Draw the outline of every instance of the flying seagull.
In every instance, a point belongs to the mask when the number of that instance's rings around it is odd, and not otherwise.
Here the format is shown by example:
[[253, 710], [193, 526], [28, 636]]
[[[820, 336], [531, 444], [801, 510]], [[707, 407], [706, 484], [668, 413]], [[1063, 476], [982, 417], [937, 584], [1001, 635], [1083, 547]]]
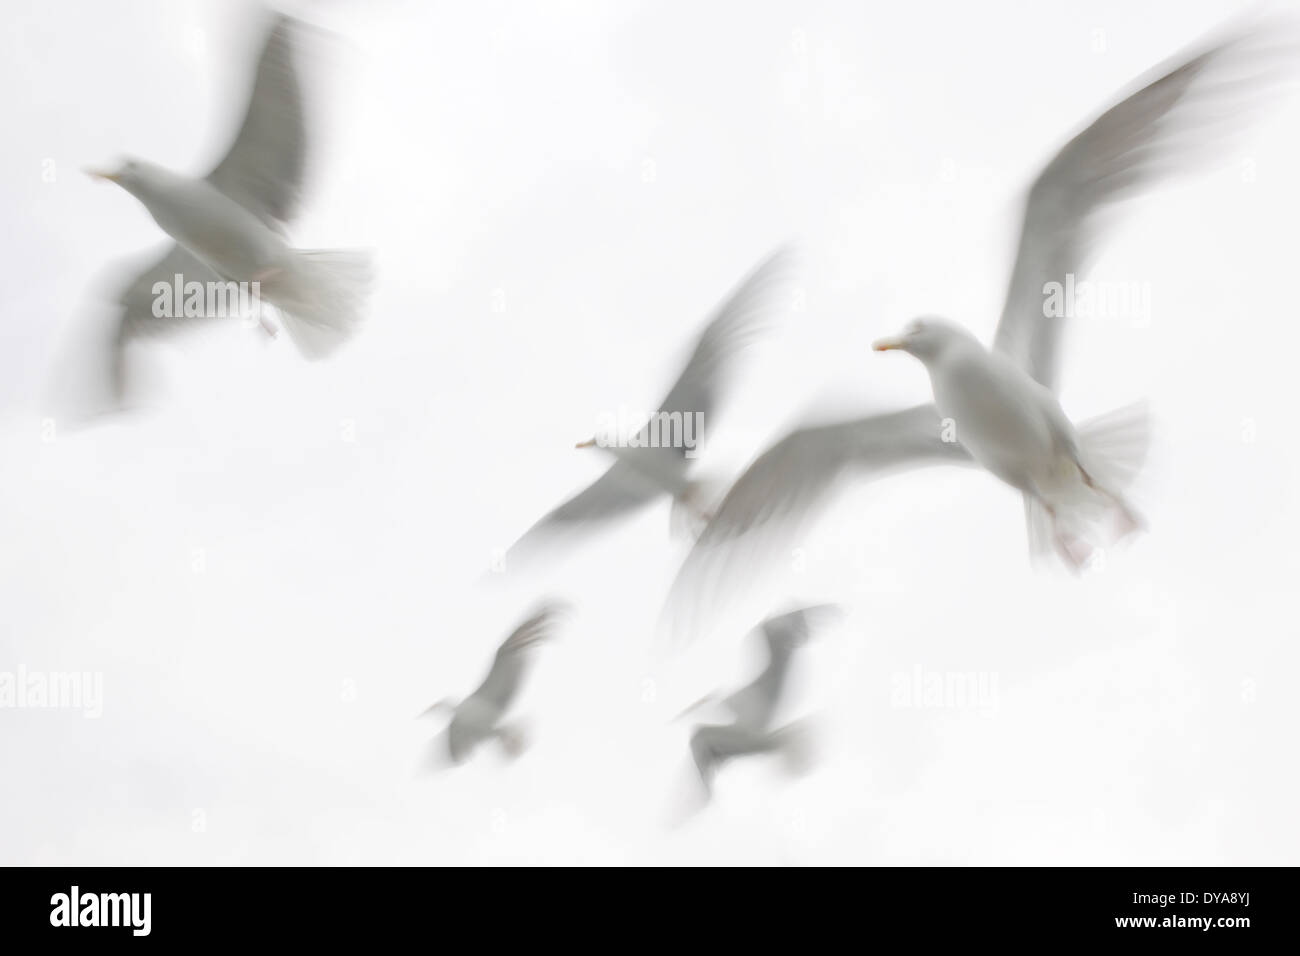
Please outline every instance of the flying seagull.
[[[1038, 175], [1025, 200], [1019, 246], [993, 349], [1048, 392], [1056, 391], [1063, 321], [1045, 316], [1045, 286], [1086, 269], [1108, 210], [1166, 175], [1187, 168], [1237, 124], [1276, 72], [1276, 60], [1260, 51], [1262, 32], [1243, 31], [1214, 41], [1201, 51], [1156, 71], [1155, 76], [1065, 144]], [[699, 628], [698, 615], [742, 575], [751, 579], [762, 563], [785, 550], [846, 477], [869, 478], [929, 464], [974, 464], [971, 454], [992, 455], [959, 414], [951, 431], [933, 403], [899, 411], [793, 431], [760, 455], [732, 486], [686, 558], [672, 586], [666, 607], [667, 618]], [[1106, 476], [1088, 472], [1099, 497], [1111, 500], [1126, 522], [1138, 520], [1116, 491], [1145, 454], [1145, 417], [1132, 411], [1098, 418], [1087, 431], [1096, 451], [1106, 446]], [[1038, 546], [1049, 511], [1029, 509], [1031, 544]], [[1062, 542], [1080, 554], [1078, 540], [1066, 532]], [[975, 439], [975, 450], [964, 447], [967, 438]]]
[[738, 352], [751, 343], [761, 327], [760, 320], [771, 305], [774, 289], [785, 279], [792, 255], [788, 249], [779, 249], [757, 266], [718, 308], [697, 339], [688, 361], [650, 422], [625, 441], [614, 435], [599, 435], [578, 444], [578, 448], [598, 448], [615, 461], [595, 482], [544, 516], [506, 553], [506, 567], [532, 557], [544, 546], [627, 515], [666, 496], [674, 501], [674, 523], [681, 528], [707, 516], [709, 492], [707, 483], [694, 479], [692, 465], [702, 437], [712, 425], [713, 417]]
[[499, 646], [488, 674], [477, 689], [460, 703], [445, 698], [430, 706], [421, 716], [450, 711], [452, 715], [446, 730], [447, 755], [454, 765], [466, 760], [481, 743], [496, 739], [507, 755], [513, 757], [521, 754], [526, 744], [522, 726], [503, 724], [502, 719], [513, 703], [527, 670], [532, 650], [541, 642], [551, 637], [558, 618], [565, 608], [559, 604], [548, 601], [528, 616]]
[[813, 631], [839, 614], [835, 605], [812, 605], [765, 619], [756, 630], [762, 637], [767, 654], [767, 663], [751, 682], [720, 700], [710, 694], [679, 715], [679, 719], [708, 704], [718, 703], [732, 715], [730, 723], [698, 724], [691, 735], [690, 747], [705, 801], [711, 798], [714, 778], [721, 765], [727, 761], [742, 756], [778, 753], [785, 757], [790, 769], [799, 769], [807, 760], [808, 731], [803, 722], [796, 722], [774, 729], [772, 725], [784, 693], [791, 661], [796, 651], [806, 643]]
[[[159, 311], [158, 289], [173, 287], [179, 275], [181, 291], [216, 283], [237, 283], [274, 306], [286, 331], [305, 356], [315, 359], [333, 352], [353, 331], [360, 319], [370, 280], [370, 254], [361, 251], [292, 249], [282, 231], [298, 209], [308, 147], [300, 80], [294, 54], [304, 28], [296, 20], [278, 15], [262, 47], [244, 120], [228, 152], [206, 176], [195, 177], [170, 171], [141, 159], [127, 159], [115, 170], [86, 170], [93, 177], [115, 183], [137, 198], [175, 244], [126, 284], [119, 297], [120, 313], [110, 339], [110, 378], [115, 397], [120, 404], [127, 389], [125, 349], [130, 342], [146, 336], [168, 335], [195, 325], [197, 320], [217, 318], [206, 299], [202, 315], [185, 314], [177, 300]], [[261, 315], [262, 327], [274, 335], [274, 327]]]
[[[901, 350], [918, 357], [929, 373], [939, 414], [951, 422], [955, 436], [980, 465], [1023, 493], [1032, 548], [1041, 553], [1048, 533], [1057, 552], [1072, 570], [1079, 570], [1095, 549], [1097, 525], [1105, 518], [1113, 518], [1112, 538], [1122, 537], [1142, 527], [1143, 521], [1122, 494], [1123, 483], [1135, 472], [1145, 451], [1146, 419], [1141, 404], [1106, 417], [1101, 430], [1075, 429], [1053, 393], [1001, 351], [988, 351], [968, 330], [942, 319], [926, 318], [914, 320], [901, 335], [877, 340], [876, 351]], [[1115, 458], [1107, 453], [1116, 434], [1134, 436], [1136, 440], [1123, 445], [1135, 455]], [[1089, 440], [1097, 433], [1102, 441]]]

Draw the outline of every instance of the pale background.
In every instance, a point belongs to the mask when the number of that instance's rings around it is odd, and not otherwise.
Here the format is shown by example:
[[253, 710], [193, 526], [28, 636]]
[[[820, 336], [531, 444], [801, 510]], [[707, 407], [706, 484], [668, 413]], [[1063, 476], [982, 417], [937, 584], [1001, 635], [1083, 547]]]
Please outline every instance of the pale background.
[[[96, 333], [122, 262], [158, 246], [158, 230], [133, 199], [77, 171], [129, 152], [187, 172], [204, 172], [228, 142], [260, 37], [255, 6], [214, 2], [6, 0], [0, 66], [10, 133], [0, 157], [6, 269], [0, 379], [0, 670], [103, 672], [103, 718], [64, 710], [0, 710], [0, 863], [888, 863], [1295, 864], [1295, 803], [1296, 345], [1300, 106], [1283, 103], [1204, 170], [1125, 208], [1092, 276], [1150, 284], [1152, 321], [1077, 321], [1068, 340], [1061, 399], [1076, 419], [1149, 397], [1157, 441], [1137, 492], [1151, 532], [1080, 579], [1030, 568], [1019, 498], [985, 474], [950, 470], [903, 476], [843, 497], [811, 534], [772, 607], [797, 597], [842, 600], [851, 616], [809, 648], [790, 713], [815, 713], [822, 732], [818, 770], [792, 782], [761, 761], [724, 770], [715, 806], [677, 829], [666, 824], [687, 780], [686, 726], [669, 723], [679, 708], [755, 665], [743, 632], [765, 608], [747, 608], [681, 653], [664, 650], [653, 627], [682, 546], [669, 540], [666, 504], [616, 528], [539, 577], [482, 587], [491, 556], [604, 465], [572, 449], [607, 409], [654, 407], [700, 320], [757, 258], [787, 238], [801, 241], [803, 306], [751, 357], [703, 465], [725, 474], [808, 410], [877, 410], [921, 399], [927, 384], [916, 362], [869, 353], [868, 342], [920, 312], [948, 314], [987, 336], [1000, 309], [1022, 188], [1054, 149], [1140, 74], [1245, 7], [1227, 0], [1059, 2], [326, 3], [307, 12], [338, 35], [323, 59], [321, 164], [293, 240], [302, 246], [373, 246], [381, 272], [368, 326], [335, 360], [315, 366], [237, 326], [137, 351], [131, 360], [155, 385], [150, 412], [77, 430], [55, 411], [70, 344]], [[472, 690], [499, 639], [538, 596], [566, 595], [576, 611], [520, 700], [536, 742], [514, 765], [489, 752], [455, 773], [420, 773], [436, 724], [413, 719], [431, 700]], [[991, 676], [998, 693], [982, 707], [898, 707], [895, 680], [916, 670]]]

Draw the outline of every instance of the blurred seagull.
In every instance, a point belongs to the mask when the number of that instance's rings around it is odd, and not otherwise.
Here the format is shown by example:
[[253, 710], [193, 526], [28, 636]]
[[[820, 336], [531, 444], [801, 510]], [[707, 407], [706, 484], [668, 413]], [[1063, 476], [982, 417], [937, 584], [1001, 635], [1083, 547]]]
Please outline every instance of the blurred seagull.
[[692, 460], [696, 457], [700, 435], [693, 423], [703, 421], [702, 429], [709, 428], [737, 353], [752, 342], [760, 328], [759, 320], [770, 304], [774, 287], [784, 280], [792, 254], [785, 248], [776, 251], [755, 268], [719, 307], [695, 342], [692, 354], [652, 420], [625, 443], [616, 436], [599, 435], [577, 444], [577, 448], [599, 448], [616, 459], [606, 472], [591, 485], [541, 518], [507, 553], [506, 566], [530, 557], [540, 545], [628, 514], [668, 495], [673, 501], [673, 525], [687, 528], [692, 518], [707, 520], [709, 484], [691, 477]]
[[[1118, 492], [1136, 470], [1146, 452], [1145, 414], [1135, 408], [1104, 416], [1072, 433], [1046, 396], [1055, 391], [1064, 320], [1045, 317], [1045, 285], [1085, 271], [1107, 210], [1168, 174], [1189, 167], [1234, 128], [1279, 71], [1280, 58], [1262, 47], [1267, 33], [1263, 29], [1222, 36], [1199, 52], [1156, 71], [1156, 76], [1071, 139], [1042, 170], [1025, 199], [1020, 243], [994, 345], [999, 368], [1017, 367], [1017, 394], [1033, 393], [1041, 442], [1061, 449], [1050, 468], [1044, 458], [1033, 477], [1047, 484], [1027, 504], [1031, 544], [1038, 553], [1054, 510], [1061, 517], [1059, 492], [1076, 503], [1069, 470], [1084, 462], [1076, 477], [1086, 491], [1112, 504], [1124, 528], [1140, 521]], [[847, 422], [796, 429], [759, 456], [732, 486], [684, 562], [670, 591], [665, 613], [698, 631], [700, 620], [688, 620], [741, 575], [752, 579], [762, 559], [782, 552], [847, 475], [870, 478], [927, 464], [990, 462], [1023, 485], [1027, 476], [996, 461], [1005, 440], [994, 421], [1014, 408], [1014, 400], [989, 398], [975, 383], [960, 395], [935, 387], [947, 412], [957, 420], [953, 435], [933, 403]], [[1086, 547], [1075, 531], [1058, 525], [1056, 541], [1068, 565], [1074, 566]], [[981, 401], [989, 404], [988, 421], [964, 421]], [[1278, 42], [1284, 54], [1291, 44]]]
[[[288, 246], [282, 230], [297, 210], [306, 159], [307, 143], [299, 78], [293, 54], [302, 28], [297, 21], [278, 15], [262, 48], [245, 118], [227, 154], [205, 178], [179, 174], [140, 159], [128, 159], [114, 171], [86, 170], [93, 177], [112, 182], [134, 195], [176, 244], [128, 283], [119, 297], [120, 317], [112, 332], [110, 372], [114, 396], [120, 404], [126, 391], [125, 346], [144, 335], [168, 334], [195, 325], [195, 316], [183, 316], [180, 302], [173, 302], [172, 315], [156, 315], [156, 284], [171, 287], [178, 274], [184, 284], [197, 283], [260, 283], [260, 297], [274, 305], [286, 330], [304, 355], [312, 359], [329, 354], [351, 334], [360, 319], [370, 279], [370, 255], [360, 251], [299, 250]], [[259, 315], [262, 327], [273, 336], [275, 327]]]
[[537, 644], [551, 637], [557, 620], [564, 608], [558, 603], [545, 603], [520, 624], [498, 648], [489, 672], [479, 687], [460, 703], [444, 698], [430, 707], [419, 716], [449, 711], [453, 714], [446, 730], [447, 754], [453, 764], [461, 764], [483, 742], [495, 738], [509, 757], [518, 756], [525, 748], [526, 742], [522, 726], [502, 724], [502, 719], [517, 695], [527, 668], [531, 651]]
[[[1145, 451], [1146, 411], [1140, 403], [1100, 419], [1104, 426], [1075, 430], [1053, 393], [1001, 351], [988, 351], [968, 330], [940, 319], [915, 319], [901, 335], [878, 340], [873, 347], [878, 351], [903, 350], [920, 359], [929, 373], [939, 414], [950, 421], [963, 446], [984, 468], [1023, 493], [1032, 548], [1041, 553], [1047, 527], [1058, 553], [1072, 570], [1079, 570], [1095, 548], [1089, 536], [1097, 522], [1097, 498], [1115, 518], [1116, 538], [1140, 529], [1142, 521], [1121, 493], [1122, 484], [1135, 472]], [[1110, 456], [1107, 450], [1118, 447], [1122, 453], [1137, 450], [1135, 457]], [[1115, 443], [1112, 438], [1131, 434], [1137, 441]]]
[[836, 605], [813, 605], [768, 618], [756, 629], [763, 639], [768, 657], [766, 665], [753, 681], [720, 700], [711, 694], [682, 712], [678, 720], [708, 704], [719, 703], [734, 717], [728, 724], [698, 724], [691, 735], [690, 748], [706, 801], [711, 797], [714, 778], [719, 767], [728, 760], [741, 756], [779, 753], [785, 757], [788, 769], [799, 770], [806, 764], [808, 755], [808, 731], [802, 720], [772, 730], [772, 724], [783, 698], [791, 660], [797, 650], [805, 644], [813, 631], [840, 614]]

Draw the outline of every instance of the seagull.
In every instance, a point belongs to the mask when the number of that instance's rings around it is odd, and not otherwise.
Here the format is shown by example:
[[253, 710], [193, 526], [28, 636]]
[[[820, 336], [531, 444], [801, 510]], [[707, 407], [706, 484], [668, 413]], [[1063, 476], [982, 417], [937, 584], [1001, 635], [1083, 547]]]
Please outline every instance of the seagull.
[[632, 513], [666, 496], [674, 500], [673, 524], [680, 529], [707, 518], [711, 484], [692, 477], [692, 463], [698, 452], [700, 433], [712, 426], [712, 418], [738, 352], [750, 344], [760, 329], [759, 320], [770, 305], [774, 286], [783, 281], [792, 255], [788, 248], [781, 248], [764, 259], [719, 306], [694, 344], [689, 360], [661, 403], [654, 419], [624, 443], [615, 436], [599, 435], [577, 444], [580, 449], [598, 448], [615, 461], [595, 482], [541, 518], [506, 552], [506, 568], [535, 556], [540, 546]]
[[[301, 86], [293, 55], [303, 27], [296, 20], [278, 14], [262, 47], [244, 120], [227, 153], [205, 177], [195, 177], [174, 172], [142, 159], [128, 158], [113, 170], [87, 169], [92, 177], [116, 184], [137, 198], [175, 244], [127, 283], [118, 297], [120, 312], [110, 339], [110, 375], [114, 396], [120, 405], [128, 388], [124, 354], [129, 343], [145, 336], [168, 335], [196, 325], [199, 318], [219, 318], [206, 308], [202, 315], [183, 314], [179, 301], [159, 311], [159, 290], [172, 287], [179, 275], [182, 291], [197, 283], [206, 290], [213, 283], [246, 283], [245, 289], [275, 306], [285, 330], [307, 358], [329, 355], [352, 333], [360, 319], [370, 280], [370, 255], [363, 251], [294, 249], [285, 240], [283, 228], [297, 212], [307, 155]], [[274, 336], [275, 327], [259, 314], [262, 329]]]
[[803, 607], [765, 620], [756, 629], [763, 639], [768, 658], [767, 663], [754, 680], [719, 701], [714, 695], [707, 696], [681, 713], [678, 720], [707, 704], [720, 703], [732, 716], [730, 723], [697, 725], [691, 735], [690, 748], [706, 802], [710, 799], [717, 770], [726, 761], [740, 756], [781, 753], [790, 769], [798, 770], [807, 762], [807, 727], [800, 721], [774, 729], [772, 725], [783, 696], [792, 657], [808, 640], [813, 631], [841, 613], [836, 605], [823, 604]]
[[[1119, 201], [1190, 165], [1237, 123], [1275, 71], [1259, 46], [1264, 31], [1245, 30], [1224, 36], [1154, 72], [1156, 76], [1106, 112], [1061, 148], [1037, 176], [1024, 201], [1020, 241], [993, 347], [999, 366], [1020, 368], [1019, 385], [1045, 403], [1045, 393], [1056, 393], [1063, 321], [1045, 317], [1045, 285], [1087, 268], [1107, 212]], [[762, 453], [732, 485], [678, 571], [665, 606], [665, 618], [700, 629], [699, 613], [722, 597], [740, 575], [752, 580], [759, 568], [787, 549], [847, 477], [870, 479], [927, 465], [974, 465], [995, 454], [959, 413], [953, 429], [934, 402], [844, 422], [797, 428]], [[1075, 431], [1082, 445], [1107, 450], [1105, 469], [1085, 460], [1088, 477], [1078, 476], [1087, 491], [1109, 502], [1125, 525], [1141, 521], [1117, 491], [1145, 455], [1145, 416], [1135, 407], [1095, 419]], [[1052, 511], [1036, 497], [1028, 510], [1031, 547], [1038, 553]], [[1058, 541], [1071, 566], [1083, 552], [1077, 534], [1064, 529]], [[1062, 448], [1069, 448], [1069, 430], [1056, 418]]]
[[1099, 520], [1093, 507], [1099, 498], [1116, 526], [1111, 538], [1121, 538], [1143, 527], [1143, 521], [1123, 495], [1120, 484], [1109, 480], [1109, 475], [1132, 476], [1141, 460], [1112, 460], [1106, 453], [1109, 438], [1117, 431], [1143, 437], [1128, 446], [1145, 455], [1145, 405], [1130, 406], [1131, 422], [1124, 409], [1104, 419], [1110, 427], [1100, 430], [1102, 442], [1089, 441], [1094, 431], [1074, 428], [1054, 394], [1001, 351], [989, 351], [967, 329], [939, 318], [918, 318], [902, 334], [875, 341], [876, 351], [902, 350], [920, 359], [930, 375], [938, 413], [951, 423], [963, 446], [981, 466], [1023, 493], [1032, 548], [1041, 553], [1044, 524], [1048, 524], [1055, 549], [1071, 570], [1078, 572], [1097, 547], [1089, 536]]
[[444, 698], [431, 706], [419, 716], [451, 711], [452, 717], [446, 729], [447, 755], [453, 764], [462, 764], [481, 743], [495, 738], [508, 756], [515, 757], [525, 750], [526, 742], [522, 726], [502, 724], [502, 719], [517, 695], [533, 648], [550, 637], [564, 606], [547, 601], [527, 617], [499, 646], [488, 674], [477, 689], [460, 703]]

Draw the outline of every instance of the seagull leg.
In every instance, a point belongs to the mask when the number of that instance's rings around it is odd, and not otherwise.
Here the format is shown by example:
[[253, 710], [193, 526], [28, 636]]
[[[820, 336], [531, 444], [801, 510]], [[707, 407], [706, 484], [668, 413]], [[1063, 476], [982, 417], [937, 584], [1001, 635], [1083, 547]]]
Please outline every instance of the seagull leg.
[[1118, 510], [1120, 517], [1119, 536], [1124, 537], [1143, 528], [1144, 522], [1122, 497], [1097, 483], [1083, 467], [1079, 465], [1079, 471], [1085, 484], [1088, 488], [1112, 502]]
[[1078, 574], [1084, 563], [1091, 554], [1091, 549], [1075, 535], [1062, 529], [1056, 509], [1043, 500], [1043, 505], [1051, 521], [1053, 538], [1057, 551], [1073, 574]]

